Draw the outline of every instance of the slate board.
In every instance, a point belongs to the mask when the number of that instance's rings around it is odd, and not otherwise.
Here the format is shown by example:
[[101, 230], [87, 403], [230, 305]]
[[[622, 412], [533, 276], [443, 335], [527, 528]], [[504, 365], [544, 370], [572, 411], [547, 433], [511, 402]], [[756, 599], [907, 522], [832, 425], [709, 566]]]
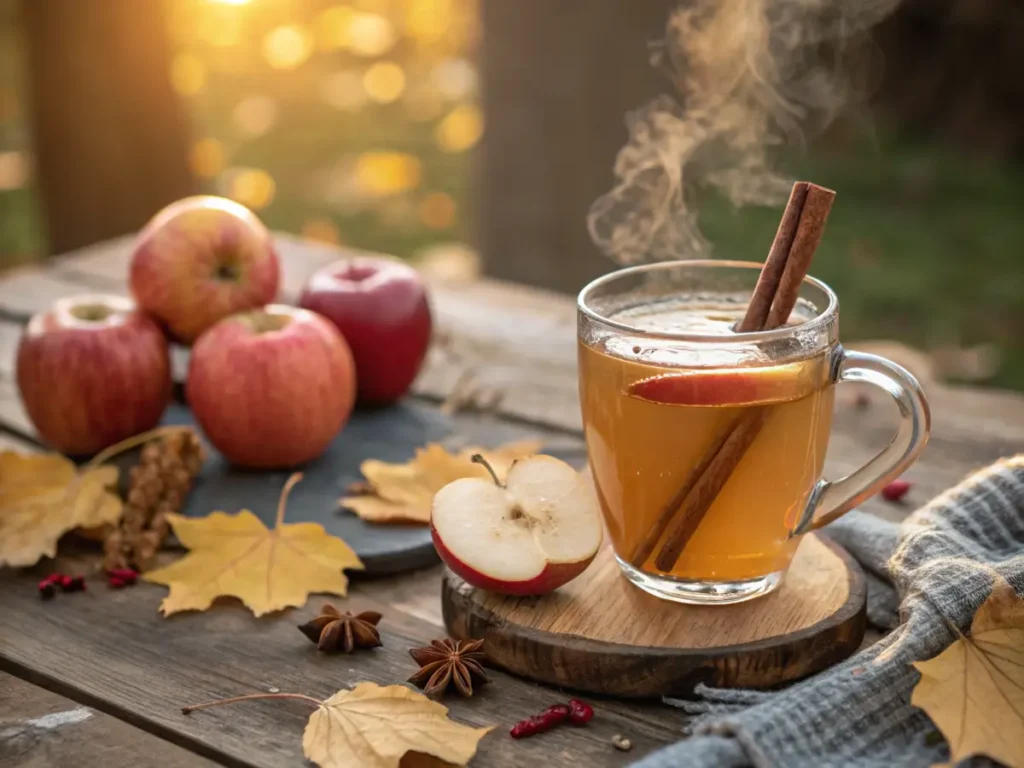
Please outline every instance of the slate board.
[[[295, 470], [252, 472], [233, 467], [207, 442], [208, 458], [182, 512], [197, 518], [217, 509], [232, 513], [244, 508], [250, 510], [268, 525], [273, 525], [281, 489], [292, 471], [303, 471], [304, 479], [291, 491], [286, 518], [290, 522], [310, 521], [322, 524], [329, 533], [343, 539], [357, 552], [369, 575], [391, 574], [429, 566], [439, 562], [426, 525], [377, 525], [366, 523], [352, 513], [339, 508], [338, 501], [350, 484], [362, 478], [359, 467], [363, 460], [373, 458], [391, 462], [403, 462], [412, 458], [415, 448], [430, 442], [440, 442], [452, 450], [473, 444], [492, 447], [505, 442], [540, 436], [536, 430], [500, 421], [447, 416], [436, 409], [408, 401], [384, 409], [357, 410], [323, 456]], [[162, 420], [167, 425], [195, 424], [188, 406], [173, 402]], [[583, 459], [578, 448], [553, 452], [580, 466]]]

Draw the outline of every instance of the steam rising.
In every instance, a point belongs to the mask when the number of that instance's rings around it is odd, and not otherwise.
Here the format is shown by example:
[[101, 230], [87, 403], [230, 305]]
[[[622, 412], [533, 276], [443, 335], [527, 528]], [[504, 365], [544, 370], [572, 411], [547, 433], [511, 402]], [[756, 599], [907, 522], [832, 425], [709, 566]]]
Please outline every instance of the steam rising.
[[849, 96], [865, 86], [853, 82], [848, 58], [867, 30], [891, 12], [900, 0], [690, 0], [670, 17], [666, 37], [653, 58], [655, 65], [665, 69], [676, 87], [680, 101], [665, 94], [626, 116], [630, 139], [618, 154], [614, 168], [618, 184], [593, 204], [587, 220], [593, 241], [619, 264], [697, 257], [711, 249], [699, 229], [692, 198], [700, 188], [721, 190], [736, 206], [750, 204], [771, 205], [785, 200], [792, 182], [774, 171], [769, 161], [772, 149], [823, 129], [835, 119]]

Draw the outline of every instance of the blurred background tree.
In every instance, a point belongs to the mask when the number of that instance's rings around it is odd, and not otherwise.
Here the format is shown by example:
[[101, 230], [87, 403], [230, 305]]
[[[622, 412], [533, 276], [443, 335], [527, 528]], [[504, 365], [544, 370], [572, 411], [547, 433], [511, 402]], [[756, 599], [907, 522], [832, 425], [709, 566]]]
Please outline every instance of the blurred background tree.
[[[10, 267], [136, 228], [161, 204], [195, 189], [229, 196], [252, 208], [272, 227], [320, 240], [417, 258], [438, 247], [471, 256], [478, 248], [487, 273], [570, 292], [611, 265], [588, 242], [583, 218], [591, 202], [611, 186], [613, 157], [626, 138], [622, 115], [666, 85], [648, 65], [646, 44], [663, 32], [669, 0], [0, 0], [0, 267]], [[941, 354], [950, 376], [1024, 389], [1023, 211], [1024, 72], [1024, 6], [1014, 0], [908, 0], [876, 30], [879, 63], [874, 103], [862, 105], [828, 135], [781, 158], [785, 170], [837, 188], [841, 195], [814, 270], [841, 292], [845, 338], [894, 338]], [[777, 210], [732, 208], [722, 199], [701, 200], [701, 222], [718, 255], [760, 258], [773, 234]]]

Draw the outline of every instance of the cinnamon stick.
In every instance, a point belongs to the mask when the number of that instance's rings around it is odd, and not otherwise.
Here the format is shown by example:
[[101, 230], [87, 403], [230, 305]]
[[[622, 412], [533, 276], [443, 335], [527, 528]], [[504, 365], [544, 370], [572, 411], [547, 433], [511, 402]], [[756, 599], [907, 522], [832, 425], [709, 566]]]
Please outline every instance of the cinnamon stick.
[[[786, 323], [796, 303], [801, 285], [822, 235], [835, 195], [833, 191], [806, 182], [796, 182], [792, 191], [770, 251], [743, 319], [736, 329], [742, 332], [771, 329]], [[683, 550], [766, 422], [770, 406], [761, 406], [748, 409], [714, 441], [701, 461], [662, 511], [655, 527], [641, 545], [632, 561], [638, 566], [647, 560], [665, 530], [664, 542], [655, 562], [658, 569], [665, 572], [672, 570]]]

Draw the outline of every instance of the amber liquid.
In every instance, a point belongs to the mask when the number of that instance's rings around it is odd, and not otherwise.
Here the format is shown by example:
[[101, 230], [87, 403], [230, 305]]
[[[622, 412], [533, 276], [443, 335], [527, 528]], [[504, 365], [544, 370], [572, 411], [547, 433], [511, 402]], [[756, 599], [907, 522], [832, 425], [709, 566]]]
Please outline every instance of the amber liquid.
[[[821, 472], [831, 423], [834, 389], [829, 376], [828, 354], [781, 365], [742, 359], [727, 351], [685, 349], [685, 345], [611, 338], [592, 346], [579, 344], [580, 392], [589, 459], [608, 531], [617, 556], [649, 575], [701, 580], [730, 581], [756, 578], [786, 569], [799, 541], [788, 536]], [[729, 429], [744, 410], [768, 405], [766, 421], [670, 570], [660, 570], [655, 563], [667, 537], [651, 538], [663, 511], [722, 430]], [[626, 322], [642, 329], [728, 334], [738, 315], [733, 311], [706, 307], [631, 314]], [[648, 386], [653, 377], [666, 377]], [[652, 554], [643, 558], [644, 545]]]

